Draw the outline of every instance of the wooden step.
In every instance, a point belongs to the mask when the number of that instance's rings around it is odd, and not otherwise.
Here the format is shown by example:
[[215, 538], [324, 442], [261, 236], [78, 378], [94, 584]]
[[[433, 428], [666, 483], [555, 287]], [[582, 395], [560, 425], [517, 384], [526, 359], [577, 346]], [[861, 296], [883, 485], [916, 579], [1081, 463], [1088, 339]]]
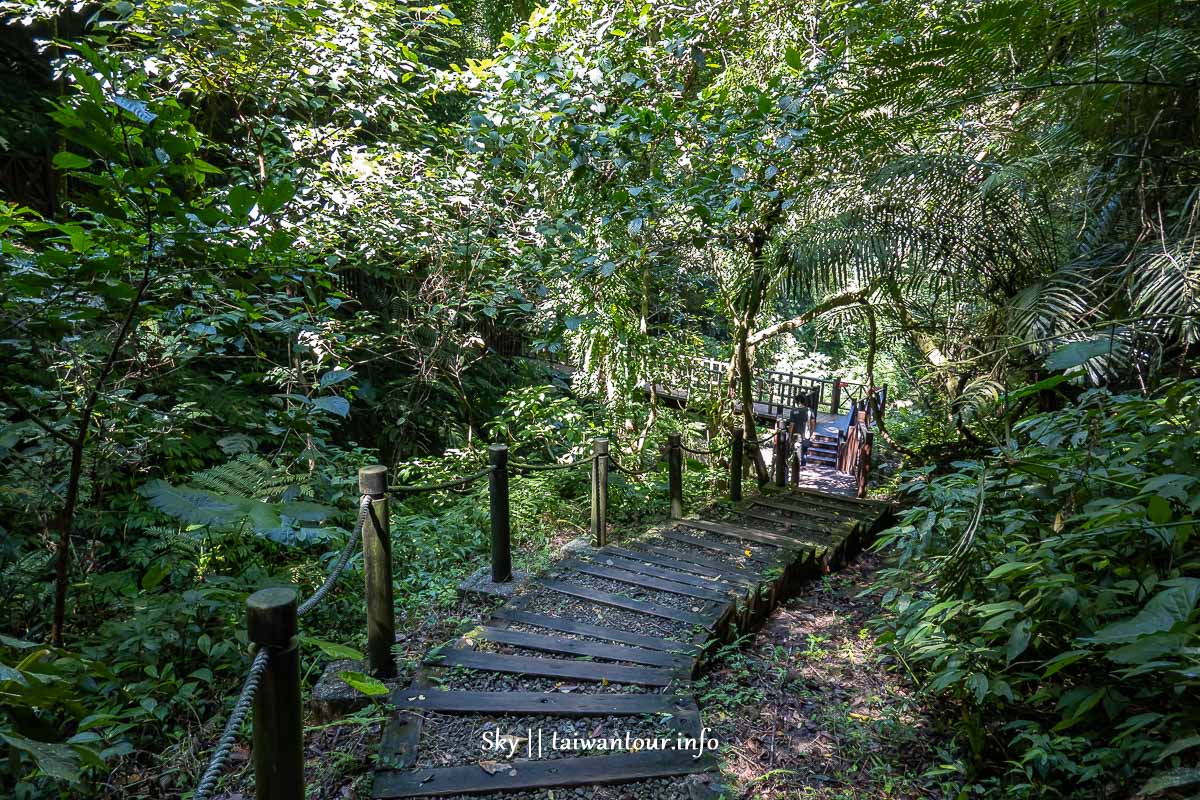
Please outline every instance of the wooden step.
[[481, 626], [466, 634], [466, 638], [545, 652], [664, 667], [679, 670], [691, 670], [695, 660], [685, 657], [678, 657], [662, 651], [621, 645], [608, 644], [488, 626]]
[[615, 628], [595, 625], [565, 618], [533, 613], [506, 606], [493, 611], [491, 619], [534, 626], [562, 632], [578, 634], [622, 643], [628, 645], [671, 653], [690, 654], [694, 655], [699, 653], [701, 648], [687, 642], [643, 635]]
[[422, 710], [450, 714], [487, 714], [544, 715], [568, 717], [622, 715], [676, 714], [693, 704], [692, 698], [683, 695], [646, 694], [535, 692], [504, 691], [500, 692], [444, 691], [434, 689], [409, 687], [393, 690], [391, 697], [391, 704], [400, 709]]
[[452, 667], [460, 667], [484, 671], [583, 681], [617, 683], [651, 686], [669, 686], [679, 675], [673, 670], [659, 668], [626, 666], [595, 662], [508, 655], [483, 652], [462, 648], [451, 648], [427, 659], [426, 663]]
[[746, 556], [747, 548], [724, 541], [704, 540], [684, 533], [664, 532], [659, 534], [665, 539], [691, 545], [698, 548], [743, 558], [752, 561], [758, 569], [765, 569], [775, 564], [779, 556], [775, 552], [764, 556], [756, 553]]
[[787, 550], [795, 550], [799, 547], [795, 540], [783, 534], [763, 529], [746, 526], [696, 520], [685, 522], [687, 526], [703, 531], [720, 535], [775, 547]]
[[812, 507], [801, 507], [768, 499], [755, 499], [750, 503], [754, 506], [771, 509], [795, 516], [821, 519], [843, 524], [848, 523], [852, 524], [861, 520], [863, 515], [849, 512]]
[[644, 553], [646, 558], [655, 562], [670, 565], [677, 565], [681, 568], [690, 564], [692, 568], [705, 570], [732, 582], [738, 582], [747, 587], [757, 586], [762, 577], [761, 573], [738, 567], [727, 562], [696, 555], [690, 552], [670, 549], [647, 544], [632, 543]]
[[491, 775], [477, 764], [458, 767], [420, 769], [404, 771], [381, 771], [375, 776], [374, 797], [378, 800], [406, 797], [488, 793], [529, 789], [617, 784], [640, 780], [705, 772], [717, 768], [711, 752], [694, 759], [694, 752], [683, 750], [669, 750], [525, 761], [512, 764], [510, 769], [502, 769]]
[[650, 602], [637, 600], [626, 596], [600, 591], [582, 585], [560, 580], [546, 580], [541, 583], [542, 587], [600, 604], [703, 627], [710, 630], [715, 621], [715, 615], [704, 615], [700, 613], [688, 612]]
[[576, 560], [566, 560], [563, 565], [575, 571], [635, 586], [643, 586], [661, 591], [718, 603], [724, 603], [730, 598], [724, 593], [633, 572], [617, 567]]
[[744, 593], [743, 587], [708, 573], [698, 573], [694, 571], [681, 571], [677, 569], [670, 569], [651, 563], [631, 551], [625, 551], [629, 556], [616, 552], [614, 548], [606, 548], [597, 552], [591, 560], [598, 564], [617, 567], [625, 570], [655, 577], [727, 594], [740, 595]]

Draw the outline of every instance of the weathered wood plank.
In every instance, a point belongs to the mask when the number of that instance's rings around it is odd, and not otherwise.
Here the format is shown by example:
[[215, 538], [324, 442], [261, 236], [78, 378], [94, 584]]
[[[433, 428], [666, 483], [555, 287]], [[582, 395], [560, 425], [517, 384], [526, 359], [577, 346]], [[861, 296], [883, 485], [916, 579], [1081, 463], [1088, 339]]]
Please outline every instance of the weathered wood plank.
[[690, 643], [635, 633], [615, 628], [595, 625], [565, 618], [543, 615], [507, 607], [502, 607], [492, 613], [492, 619], [530, 625], [558, 631], [596, 637], [629, 645], [669, 652], [688, 654], [695, 654], [700, 651]]
[[728, 602], [729, 598], [723, 593], [633, 572], [625, 569], [577, 560], [562, 561], [563, 566], [582, 573], [636, 586], [642, 586], [678, 595], [719, 603]]
[[550, 692], [504, 692], [443, 691], [410, 687], [393, 690], [390, 702], [397, 708], [453, 714], [520, 714], [568, 716], [642, 715], [647, 714], [676, 714], [694, 707], [693, 699], [683, 695], [606, 693], [598, 694]]
[[708, 570], [729, 580], [739, 582], [748, 587], [753, 588], [763, 579], [761, 573], [735, 565], [729, 562], [697, 555], [690, 552], [640, 543], [631, 543], [632, 546], [643, 549], [647, 558], [657, 558], [667, 562], [694, 565], [695, 567]]
[[679, 674], [673, 670], [657, 668], [616, 665], [606, 663], [496, 654], [465, 649], [455, 648], [442, 651], [436, 656], [429, 658], [428, 663], [451, 667], [455, 666], [486, 671], [597, 682], [624, 683], [651, 686], [668, 686]]
[[693, 665], [693, 658], [678, 657], [664, 651], [566, 638], [486, 626], [480, 626], [466, 635], [468, 639], [482, 640], [540, 651], [626, 662], [678, 669], [690, 670]]
[[855, 506], [876, 511], [882, 513], [886, 510], [889, 504], [885, 501], [854, 497], [847, 495], [836, 495], [800, 487], [790, 487], [790, 494], [794, 496], [801, 496], [818, 500]]
[[756, 499], [751, 502], [752, 506], [779, 511], [790, 514], [824, 520], [839, 526], [846, 525], [852, 525], [862, 520], [862, 516], [857, 514], [841, 513], [826, 510], [816, 506], [801, 507], [764, 499]]
[[686, 750], [671, 750], [527, 761], [491, 775], [477, 765], [458, 767], [420, 769], [403, 772], [388, 771], [376, 773], [373, 796], [379, 800], [404, 797], [486, 793], [526, 789], [613, 784], [653, 778], [683, 775], [708, 771], [716, 768], [715, 760], [709, 752], [698, 758], [693, 758], [694, 753]]
[[753, 554], [749, 557], [745, 555], [746, 548], [722, 541], [702, 540], [688, 534], [669, 532], [660, 533], [662, 538], [687, 544], [700, 548], [748, 559], [755, 562], [760, 567], [765, 568], [771, 565], [776, 558], [776, 554], [766, 555]]
[[584, 586], [564, 581], [548, 580], [542, 582], [542, 586], [549, 589], [590, 601], [658, 617], [700, 626], [711, 630], [713, 619], [711, 614], [706, 616], [699, 613], [687, 612], [662, 605], [597, 590]]
[[696, 529], [729, 537], [777, 547], [786, 550], [795, 550], [800, 547], [794, 540], [784, 534], [746, 526], [709, 522], [697, 520], [695, 521], [685, 521], [685, 525]]
[[617, 567], [626, 570], [714, 591], [738, 595], [743, 594], [746, 587], [717, 576], [694, 565], [682, 570], [679, 566], [672, 568], [666, 568], [631, 551], [624, 551], [630, 555], [623, 555], [614, 548], [607, 548], [598, 552], [592, 560], [600, 564]]

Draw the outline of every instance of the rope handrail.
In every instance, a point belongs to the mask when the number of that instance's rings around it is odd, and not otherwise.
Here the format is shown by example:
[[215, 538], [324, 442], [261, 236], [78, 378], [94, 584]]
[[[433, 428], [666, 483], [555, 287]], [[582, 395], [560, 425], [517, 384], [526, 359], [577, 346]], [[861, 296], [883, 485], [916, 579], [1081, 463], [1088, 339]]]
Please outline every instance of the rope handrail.
[[632, 470], [624, 466], [616, 459], [615, 454], [610, 452], [609, 455], [610, 462], [616, 471], [632, 476], [641, 476], [649, 474], [658, 470], [658, 463], [653, 464], [640, 470]]
[[237, 700], [210, 759], [208, 766], [201, 778], [192, 800], [208, 800], [231, 753], [242, 723], [250, 708], [269, 660], [269, 649], [261, 648], [257, 652], [248, 672]]
[[596, 458], [595, 454], [572, 462], [563, 463], [536, 464], [511, 460], [508, 462], [509, 466], [517, 470], [532, 471], [552, 471], [569, 469], [593, 462]]
[[392, 485], [388, 486], [389, 493], [404, 494], [416, 494], [455, 488], [468, 485], [479, 479], [492, 473], [493, 467], [489, 465], [481, 470], [461, 478], [433, 484], [407, 485]]
[[[269, 648], [259, 648], [248, 671], [240, 693], [193, 796], [193, 800], [208, 800], [231, 753], [241, 726], [249, 710], [269, 660]], [[297, 608], [297, 616], [303, 616], [316, 607], [328, 594], [345, 569], [360, 539], [365, 522], [371, 508], [371, 496], [363, 495], [360, 499], [358, 516], [350, 537], [321, 586]]]
[[694, 447], [688, 445], [681, 442], [681, 449], [694, 455], [716, 455], [725, 453], [725, 448], [719, 447], [709, 449]]

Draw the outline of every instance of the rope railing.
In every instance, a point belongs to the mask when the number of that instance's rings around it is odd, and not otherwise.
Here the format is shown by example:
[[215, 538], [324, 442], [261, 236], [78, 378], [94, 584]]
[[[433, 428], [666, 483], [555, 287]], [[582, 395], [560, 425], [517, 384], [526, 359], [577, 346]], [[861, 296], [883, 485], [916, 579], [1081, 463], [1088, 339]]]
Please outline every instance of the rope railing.
[[[194, 793], [193, 800], [209, 800], [218, 780], [228, 761], [242, 724], [250, 709], [270, 659], [270, 648], [260, 645], [249, 668], [238, 697]], [[364, 494], [360, 500], [356, 522], [349, 538], [322, 585], [306, 600], [296, 608], [296, 617], [303, 616], [320, 604], [330, 591], [344, 571], [353, 552], [356, 548], [371, 507], [371, 498]]]
[[725, 453], [727, 448], [718, 448], [706, 449], [696, 448], [686, 445], [681, 445], [682, 449], [690, 454], [702, 456], [709, 455], [716, 455]]
[[597, 456], [593, 455], [570, 462], [564, 463], [555, 463], [539, 464], [516, 461], [512, 461], [508, 462], [511, 467], [518, 470], [534, 472], [544, 472], [570, 469], [594, 462]]
[[418, 494], [464, 487], [490, 474], [494, 468], [489, 466], [467, 476], [437, 483], [414, 485], [393, 485], [388, 487], [388, 492], [396, 494]]
[[636, 477], [645, 475], [658, 471], [659, 465], [655, 463], [643, 468], [637, 470], [631, 469], [619, 462], [615, 455], [610, 453], [610, 460], [614, 469], [615, 470], [624, 474]]
[[242, 689], [204, 772], [193, 796], [193, 800], [209, 800], [221, 773], [224, 769], [234, 746], [241, 726], [250, 708], [269, 660], [269, 652], [265, 647], [257, 652], [244, 681]]

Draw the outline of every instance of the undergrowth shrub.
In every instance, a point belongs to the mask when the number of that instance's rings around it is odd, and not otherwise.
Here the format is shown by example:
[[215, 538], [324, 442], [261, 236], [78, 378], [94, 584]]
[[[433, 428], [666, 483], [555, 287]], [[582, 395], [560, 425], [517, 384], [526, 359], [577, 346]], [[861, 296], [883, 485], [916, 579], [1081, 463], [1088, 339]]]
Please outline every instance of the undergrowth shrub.
[[1028, 416], [1014, 426], [1008, 444], [982, 459], [956, 462], [952, 473], [930, 479], [930, 467], [908, 473], [906, 489], [914, 505], [876, 545], [897, 559], [881, 576], [887, 587], [882, 637], [934, 692], [945, 694], [961, 707], [960, 730], [976, 760], [966, 768], [989, 796], [1111, 796], [1111, 788], [1157, 790], [1200, 782], [1200, 770], [1195, 770], [1200, 724], [1200, 559], [1195, 536], [1200, 497], [1196, 445], [1200, 422], [1200, 382], [1181, 382], [1150, 398], [1090, 390], [1065, 410]]

